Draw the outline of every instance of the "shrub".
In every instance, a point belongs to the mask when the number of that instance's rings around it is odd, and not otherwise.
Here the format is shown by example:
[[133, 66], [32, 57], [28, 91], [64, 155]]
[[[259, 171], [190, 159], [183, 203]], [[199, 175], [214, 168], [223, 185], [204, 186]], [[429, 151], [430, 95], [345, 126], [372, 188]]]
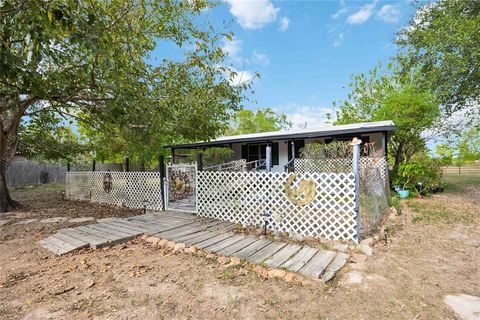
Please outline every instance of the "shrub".
[[410, 163], [402, 164], [399, 168], [397, 177], [393, 180], [395, 184], [401, 185], [405, 189], [412, 189], [416, 183], [422, 183], [424, 189], [427, 189], [443, 185], [443, 173], [439, 159], [434, 159], [423, 153], [414, 157]]
[[212, 166], [221, 164], [226, 163], [232, 161], [234, 155], [234, 151], [227, 147], [212, 147], [205, 150], [196, 150], [190, 154], [187, 160], [191, 162], [196, 161], [196, 157], [199, 153], [203, 154], [203, 162], [204, 166]]

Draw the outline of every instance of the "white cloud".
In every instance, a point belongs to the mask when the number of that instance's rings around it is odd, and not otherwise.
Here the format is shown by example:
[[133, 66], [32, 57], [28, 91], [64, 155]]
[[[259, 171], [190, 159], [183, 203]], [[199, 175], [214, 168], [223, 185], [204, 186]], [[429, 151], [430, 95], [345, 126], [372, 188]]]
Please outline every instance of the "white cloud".
[[244, 42], [238, 39], [234, 38], [231, 41], [227, 39], [226, 38], [223, 42], [222, 50], [231, 58], [235, 60], [240, 58], [239, 54], [240, 54], [243, 43]]
[[306, 125], [307, 128], [323, 126], [328, 125], [327, 113], [331, 113], [333, 117], [334, 113], [333, 108], [329, 108], [318, 106], [300, 105], [296, 104], [292, 104], [282, 108], [278, 108], [279, 111], [284, 110], [292, 110], [293, 112], [287, 113], [287, 118], [292, 124], [292, 129], [297, 129]]
[[267, 55], [262, 53], [260, 53], [255, 50], [254, 50], [252, 58], [252, 61], [258, 64], [264, 65], [268, 65], [270, 62], [270, 61]]
[[340, 47], [342, 44], [344, 40], [344, 35], [343, 33], [339, 33], [337, 37], [334, 42], [334, 47]]
[[286, 17], [282, 17], [280, 20], [280, 25], [279, 30], [283, 32], [284, 31], [285, 31], [289, 28], [290, 20]]
[[384, 5], [376, 15], [377, 18], [385, 22], [390, 23], [398, 23], [400, 19], [401, 13], [399, 9], [397, 7], [393, 5], [387, 4], [388, 5]]
[[245, 83], [252, 82], [254, 78], [254, 74], [252, 72], [245, 70], [240, 71], [235, 69], [235, 68], [230, 67], [229, 69], [237, 74], [231, 76], [230, 73], [226, 74], [226, 77], [230, 78], [229, 79], [230, 85], [234, 86], [238, 86]]
[[334, 19], [336, 19], [344, 15], [348, 12], [348, 8], [344, 7], [340, 9], [335, 13], [330, 16]]
[[347, 22], [350, 24], [360, 24], [364, 23], [369, 20], [369, 19], [372, 15], [376, 4], [376, 0], [371, 3], [363, 6], [356, 12], [349, 16], [348, 15]]
[[248, 29], [258, 29], [263, 27], [263, 26], [276, 20], [278, 13], [280, 9], [276, 7], [268, 0], [258, 0], [254, 1], [238, 0], [226, 0], [227, 3], [230, 4], [230, 13], [235, 17], [237, 21], [243, 28]]

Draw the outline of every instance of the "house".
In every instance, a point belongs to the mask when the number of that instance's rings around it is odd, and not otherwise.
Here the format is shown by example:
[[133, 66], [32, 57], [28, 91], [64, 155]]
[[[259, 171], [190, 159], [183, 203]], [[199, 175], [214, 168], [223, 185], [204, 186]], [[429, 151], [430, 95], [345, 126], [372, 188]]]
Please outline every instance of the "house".
[[[171, 150], [174, 163], [178, 163], [185, 159], [192, 149], [205, 149], [211, 147], [230, 147], [234, 152], [234, 160], [244, 159], [248, 162], [252, 162], [263, 163], [259, 169], [276, 172], [283, 172], [290, 161], [294, 158], [300, 157], [300, 151], [307, 143], [328, 143], [332, 141], [348, 141], [356, 137], [361, 139], [363, 143], [374, 143], [375, 146], [386, 158], [387, 154], [387, 148], [388, 134], [396, 129], [395, 124], [391, 121], [380, 121], [378, 122], [372, 122], [343, 125], [338, 125], [281, 131], [256, 133], [222, 137], [209, 141], [180, 144], [167, 146]], [[263, 165], [270, 161], [270, 166]]]

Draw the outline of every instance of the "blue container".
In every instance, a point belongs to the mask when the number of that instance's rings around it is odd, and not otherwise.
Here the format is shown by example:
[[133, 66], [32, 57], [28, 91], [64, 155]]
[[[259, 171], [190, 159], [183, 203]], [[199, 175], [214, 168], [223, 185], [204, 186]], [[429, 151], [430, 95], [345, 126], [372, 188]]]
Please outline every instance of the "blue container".
[[398, 193], [400, 198], [403, 199], [404, 199], [409, 197], [409, 190], [401, 190], [396, 192]]

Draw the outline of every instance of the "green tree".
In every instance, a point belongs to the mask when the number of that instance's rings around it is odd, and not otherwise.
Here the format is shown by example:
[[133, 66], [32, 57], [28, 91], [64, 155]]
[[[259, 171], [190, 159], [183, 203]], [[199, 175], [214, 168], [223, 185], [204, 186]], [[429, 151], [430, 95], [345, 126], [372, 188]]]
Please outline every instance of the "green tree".
[[392, 63], [385, 70], [378, 66], [370, 70], [368, 74], [363, 74], [354, 75], [350, 84], [350, 92], [347, 99], [338, 105], [339, 109], [336, 122], [338, 124], [387, 120], [392, 120], [399, 128], [390, 136], [389, 153], [393, 154], [394, 162], [393, 172], [397, 172], [399, 165], [409, 159], [415, 153], [425, 148], [425, 142], [421, 135], [424, 131], [432, 126], [440, 115], [439, 105], [433, 93], [417, 85], [420, 74], [415, 70], [404, 71], [399, 63]]
[[478, 114], [480, 110], [480, 52], [480, 2], [476, 0], [441, 0], [434, 2], [428, 2], [418, 9], [417, 13], [412, 19], [409, 26], [400, 31], [397, 43], [412, 53], [410, 62], [417, 67], [425, 75], [424, 79], [434, 91], [441, 102], [451, 112], [468, 107], [473, 107]]
[[[101, 1], [69, 0], [59, 1], [5, 0], [0, 2], [0, 92], [0, 192], [0, 211], [6, 211], [9, 206], [15, 205], [6, 188], [5, 173], [17, 149], [20, 126], [25, 117], [32, 119], [44, 113], [51, 113], [73, 119], [93, 132], [107, 132], [127, 138], [121, 131], [130, 129], [132, 125], [162, 132], [186, 139], [206, 139], [214, 137], [225, 129], [230, 114], [240, 108], [244, 90], [248, 88], [248, 82], [233, 87], [228, 80], [234, 75], [229, 68], [223, 67], [224, 54], [218, 44], [219, 39], [232, 34], [219, 34], [209, 25], [196, 26], [193, 21], [200, 12], [213, 4], [200, 0], [195, 1], [153, 0], [148, 1], [126, 0]], [[180, 47], [185, 53], [183, 59], [155, 59], [151, 57], [152, 50], [168, 53], [170, 47]]]
[[452, 164], [453, 160], [454, 150], [447, 145], [448, 144], [440, 144], [436, 146], [436, 153], [442, 166], [448, 166]]
[[226, 135], [234, 135], [263, 132], [277, 131], [291, 127], [291, 123], [287, 119], [286, 115], [277, 113], [270, 108], [266, 108], [264, 109], [258, 109], [254, 111], [246, 109], [242, 109], [236, 113], [231, 122], [230, 128], [226, 130]]

